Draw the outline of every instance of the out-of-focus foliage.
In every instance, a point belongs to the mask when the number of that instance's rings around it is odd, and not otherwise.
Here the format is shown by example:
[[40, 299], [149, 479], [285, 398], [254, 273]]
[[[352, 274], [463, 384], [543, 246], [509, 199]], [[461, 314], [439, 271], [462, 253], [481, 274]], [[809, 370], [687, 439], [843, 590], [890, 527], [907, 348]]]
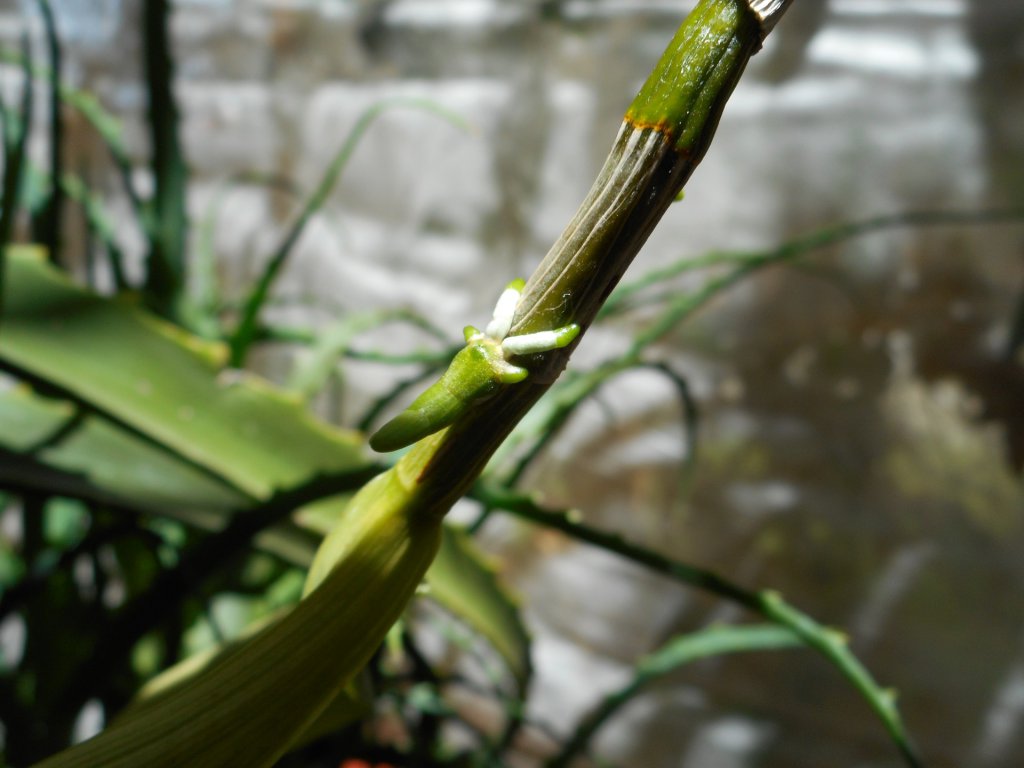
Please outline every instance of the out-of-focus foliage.
[[[445, 340], [428, 319], [406, 311], [344, 315], [320, 332], [286, 326], [265, 318], [278, 275], [377, 115], [395, 105], [425, 108], [452, 122], [449, 111], [417, 100], [386, 100], [368, 109], [338, 150], [240, 302], [224, 300], [209, 241], [191, 253], [179, 116], [173, 93], [174, 60], [168, 49], [167, 3], [147, 3], [144, 24], [151, 185], [141, 184], [119, 124], [91, 95], [60, 85], [60, 48], [49, 3], [39, 0], [48, 37], [47, 66], [29, 67], [28, 53], [6, 52], [23, 79], [17, 105], [5, 102], [0, 334], [0, 484], [4, 503], [0, 549], [0, 713], [6, 762], [18, 766], [39, 760], [116, 717], [144, 711], [153, 689], [201, 676], [295, 606], [313, 553], [349, 498], [379, 467], [367, 456], [358, 431], [327, 424], [305, 407], [332, 390], [344, 362], [354, 358], [434, 370], [448, 347], [408, 354], [359, 346], [357, 339], [389, 323], [405, 323]], [[690, 258], [626, 284], [605, 306], [605, 322], [638, 311], [646, 324], [612, 360], [569, 373], [514, 434], [472, 497], [479, 510], [475, 526], [444, 529], [440, 552], [411, 611], [397, 623], [362, 675], [312, 722], [281, 765], [334, 765], [351, 756], [383, 765], [499, 765], [516, 751], [521, 733], [544, 731], [528, 717], [532, 647], [523, 612], [475, 535], [494, 512], [509, 512], [679, 582], [701, 588], [775, 622], [773, 627], [713, 627], [671, 639], [645, 659], [630, 659], [630, 681], [604, 700], [561, 745], [540, 750], [556, 762], [586, 752], [597, 728], [650, 684], [698, 658], [803, 645], [815, 649], [839, 669], [878, 714], [910, 765], [916, 761], [891, 695], [853, 657], [845, 637], [800, 614], [774, 593], [744, 590], [710, 570], [692, 567], [582, 522], [576, 511], [555, 512], [515, 489], [582, 405], [627, 373], [653, 372], [670, 385], [686, 419], [684, 481], [692, 481], [699, 442], [697, 403], [686, 377], [651, 351], [714, 298], [762, 270], [785, 263], [807, 268], [814, 251], [884, 227], [942, 224], [958, 217], [893, 217], [829, 229], [774, 249]], [[996, 537], [1019, 532], [1022, 482], [1001, 460], [1000, 435], [972, 424], [953, 385], [924, 386], [910, 379], [893, 382], [883, 403], [896, 433], [882, 461], [889, 480], [909, 498], [959, 501], [978, 529]], [[63, 169], [60, 107], [94, 128], [117, 170], [134, 222], [117, 220], [102, 193]], [[718, 439], [702, 455], [701, 471], [761, 480], [767, 460], [755, 445]], [[284, 389], [239, 366], [282, 342], [304, 350]], [[43, 169], [28, 159], [33, 79], [51, 95], [45, 130], [52, 150]], [[93, 262], [81, 269], [64, 258], [66, 211], [74, 207], [91, 239]], [[405, 388], [399, 385], [361, 413], [346, 413], [345, 424], [367, 427]], [[120, 226], [142, 234], [144, 262], [127, 264]], [[544, 3], [547, 15], [564, 13], [563, 3]], [[82, 288], [82, 273], [106, 290]], [[766, 549], [796, 545], [763, 538]], [[970, 215], [958, 223], [986, 223]]]

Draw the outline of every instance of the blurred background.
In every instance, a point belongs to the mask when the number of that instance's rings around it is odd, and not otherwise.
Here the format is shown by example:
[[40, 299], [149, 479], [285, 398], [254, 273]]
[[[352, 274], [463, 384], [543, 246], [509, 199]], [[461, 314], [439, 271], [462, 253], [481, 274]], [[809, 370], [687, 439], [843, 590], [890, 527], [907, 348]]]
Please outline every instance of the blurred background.
[[[522, 483], [552, 507], [573, 507], [589, 523], [720, 573], [750, 589], [772, 588], [820, 620], [848, 631], [853, 649], [883, 683], [896, 689], [908, 725], [930, 766], [1016, 767], [1024, 762], [1024, 231], [1019, 221], [890, 226], [748, 276], [645, 354], [682, 374], [697, 405], [697, 418], [685, 419], [670, 384], [650, 370], [621, 375], [584, 404]], [[242, 298], [295, 211], [295, 193], [311, 191], [359, 115], [381, 99], [426, 99], [465, 121], [466, 127], [426, 110], [395, 106], [377, 118], [288, 262], [269, 315], [280, 322], [323, 327], [340, 313], [402, 307], [427, 315], [457, 342], [464, 323], [484, 323], [503, 283], [531, 272], [575, 210], [605, 157], [625, 108], [692, 3], [685, 0], [176, 0], [172, 22], [194, 248], [210, 248], [225, 297]], [[838, 223], [923, 211], [970, 212], [1024, 204], [1024, 5], [996, 0], [797, 0], [747, 68], [707, 157], [625, 278], [711, 251], [765, 249]], [[836, 671], [804, 651], [701, 661], [650, 687], [599, 733], [593, 751], [610, 764], [651, 768], [793, 768], [901, 765], [882, 727]], [[536, 672], [526, 715], [544, 726], [524, 736], [520, 765], [535, 765], [601, 696], [628, 681], [635, 661], [677, 633], [741, 617], [739, 609], [676, 585], [559, 534], [494, 515], [481, 534], [527, 614]], [[120, 118], [143, 185], [148, 154], [137, 0], [53, 0], [68, 83], [90, 90]], [[316, 402], [321, 415], [346, 425], [387, 387], [416, 371], [353, 363]], [[128, 208], [101, 143], [69, 114], [67, 162], [127, 217]], [[584, 369], [621, 352], [650, 316], [642, 306], [589, 332], [571, 365]], [[14, 48], [23, 29], [42, 39], [36, 3], [0, 2], [0, 40]], [[261, 346], [253, 366], [279, 380], [299, 353], [287, 345]], [[374, 345], [407, 350], [418, 342], [389, 329], [368, 337]], [[125, 253], [141, 263], [141, 237], [125, 226]], [[677, 285], [681, 291], [707, 278], [692, 274]]]

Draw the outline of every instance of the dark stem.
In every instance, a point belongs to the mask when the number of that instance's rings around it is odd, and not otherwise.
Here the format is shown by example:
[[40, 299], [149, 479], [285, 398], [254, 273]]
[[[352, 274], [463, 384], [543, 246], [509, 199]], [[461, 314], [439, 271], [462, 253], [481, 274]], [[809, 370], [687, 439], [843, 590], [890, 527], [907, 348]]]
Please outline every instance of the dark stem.
[[62, 65], [61, 60], [61, 51], [52, 7], [49, 0], [37, 0], [42, 15], [47, 41], [48, 53], [50, 64], [50, 76], [47, 81], [49, 90], [50, 134], [49, 140], [51, 184], [49, 197], [39, 218], [38, 224], [37, 239], [47, 247], [49, 261], [56, 264], [60, 262], [61, 233], [61, 220], [64, 198], [64, 193], [60, 181], [63, 171], [62, 155], [63, 139], [63, 124], [61, 112], [60, 83]]
[[170, 5], [169, 0], [144, 0], [144, 39], [145, 69], [148, 94], [151, 149], [151, 169], [154, 181], [154, 192], [147, 221], [150, 251], [147, 266], [146, 289], [151, 306], [161, 314], [173, 318], [179, 314], [185, 280], [184, 250], [187, 236], [187, 221], [185, 207], [187, 171], [181, 149], [179, 135], [179, 114], [173, 92], [173, 65], [170, 53], [169, 27]]

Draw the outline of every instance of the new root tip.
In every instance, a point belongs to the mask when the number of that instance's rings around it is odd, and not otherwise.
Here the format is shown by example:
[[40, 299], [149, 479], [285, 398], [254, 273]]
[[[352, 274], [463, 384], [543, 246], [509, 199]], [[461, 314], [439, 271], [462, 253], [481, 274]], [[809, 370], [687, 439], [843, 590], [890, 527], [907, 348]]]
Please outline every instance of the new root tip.
[[756, 17], [760, 24], [762, 32], [762, 38], [766, 36], [771, 31], [793, 0], [746, 0], [747, 5], [750, 10]]
[[518, 305], [524, 283], [521, 279], [510, 282], [499, 298], [493, 313], [493, 318], [485, 329], [486, 335], [495, 340], [500, 340], [506, 337], [512, 325], [515, 312]]
[[502, 349], [506, 354], [513, 355], [536, 354], [566, 347], [579, 335], [580, 328], [576, 323], [558, 329], [508, 337], [502, 341]]

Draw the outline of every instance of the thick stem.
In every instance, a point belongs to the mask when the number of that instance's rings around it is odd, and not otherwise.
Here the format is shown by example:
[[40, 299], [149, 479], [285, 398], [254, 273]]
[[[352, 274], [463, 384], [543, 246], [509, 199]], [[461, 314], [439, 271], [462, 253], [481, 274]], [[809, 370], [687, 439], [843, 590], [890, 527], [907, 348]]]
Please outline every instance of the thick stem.
[[[585, 330], [707, 150], [724, 107], [749, 58], [760, 48], [766, 28], [744, 0], [702, 0], [687, 18], [627, 112], [608, 159], [582, 205], [526, 286], [511, 333], [519, 334], [551, 329], [575, 322]], [[559, 375], [576, 343], [564, 349], [516, 359], [531, 371], [526, 382], [507, 387], [482, 406], [474, 408], [445, 432], [417, 479], [422, 493], [444, 507], [462, 495], [509, 432]]]

